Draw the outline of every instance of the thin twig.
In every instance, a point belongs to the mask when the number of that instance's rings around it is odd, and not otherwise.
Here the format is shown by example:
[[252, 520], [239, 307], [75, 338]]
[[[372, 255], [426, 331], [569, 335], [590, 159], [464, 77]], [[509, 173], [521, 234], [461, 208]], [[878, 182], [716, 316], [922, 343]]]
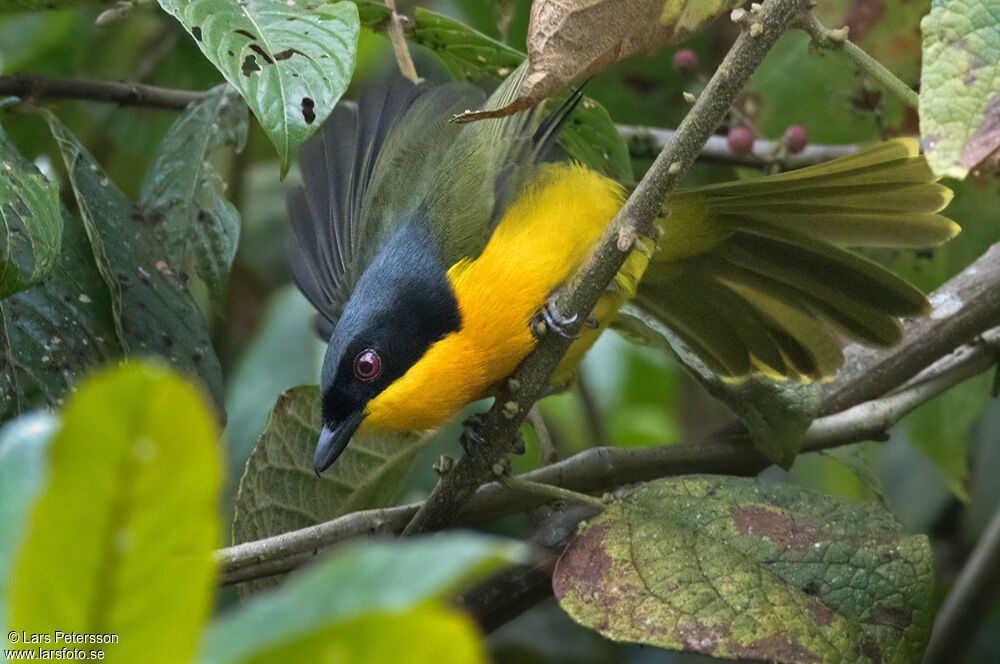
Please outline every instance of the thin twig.
[[559, 456], [557, 452], [547, 426], [541, 413], [536, 404], [531, 409], [528, 415], [528, 419], [535, 432], [538, 441], [541, 457], [544, 464], [548, 464], [553, 463], [559, 460]]
[[[754, 14], [753, 25], [743, 31], [678, 129], [674, 141], [661, 152], [609, 227], [606, 233], [578, 276], [556, 301], [556, 308], [564, 319], [578, 321], [566, 328], [571, 335], [580, 327], [632, 251], [633, 245], [639, 237], [653, 237], [653, 221], [660, 214], [665, 199], [700, 153], [702, 146], [722, 121], [736, 97], [779, 37], [806, 5], [806, 0], [766, 0]], [[461, 457], [453, 470], [440, 481], [404, 532], [410, 534], [443, 528], [454, 521], [462, 506], [489, 477], [494, 465], [513, 450], [519, 425], [532, 405], [548, 387], [550, 377], [573, 340], [560, 335], [549, 335], [543, 338], [519, 366], [492, 408], [483, 416], [478, 434], [485, 442], [474, 454]]]
[[14, 96], [35, 101], [44, 101], [62, 99], [76, 99], [115, 103], [121, 106], [139, 106], [181, 111], [189, 104], [203, 99], [205, 92], [166, 88], [128, 81], [116, 82], [85, 79], [52, 79], [30, 74], [12, 74], [0, 77], [0, 96]]
[[578, 370], [576, 386], [580, 402], [592, 441], [594, 447], [609, 446], [611, 442], [598, 404], [587, 377], [583, 370]]
[[396, 12], [395, 0], [385, 0], [385, 4], [391, 11], [391, 19], [387, 29], [400, 72], [406, 78], [415, 84], [419, 84], [422, 80], [418, 75], [407, 45], [404, 32], [404, 25], [405, 18]]
[[842, 53], [875, 80], [906, 104], [915, 109], [918, 108], [919, 98], [916, 92], [875, 59], [854, 43], [848, 39], [848, 28], [827, 29], [811, 12], [802, 17], [801, 22], [795, 26], [807, 32], [817, 46]]
[[535, 482], [519, 477], [501, 477], [497, 482], [514, 493], [520, 494], [547, 502], [561, 501], [591, 507], [597, 509], [602, 509], [606, 506], [603, 501], [583, 493], [577, 492], [554, 485]]
[[[0, 97], [8, 96], [20, 97], [38, 102], [72, 99], [111, 103], [127, 106], [144, 106], [180, 111], [190, 103], [202, 99], [205, 92], [147, 85], [134, 81], [107, 81], [83, 79], [53, 79], [31, 74], [12, 74], [0, 77]], [[712, 135], [701, 150], [700, 158], [707, 161], [758, 168], [766, 167], [774, 162], [759, 156], [774, 154], [779, 142], [762, 139], [755, 140], [752, 156], [735, 158], [728, 150], [725, 137]], [[676, 130], [632, 125], [615, 125], [619, 133], [626, 141], [631, 155], [636, 158], [653, 158], [673, 140]], [[824, 162], [855, 152], [863, 146], [854, 144], [832, 145], [810, 144], [799, 154], [786, 156], [780, 163], [784, 168], [797, 168]], [[343, 99], [342, 104], [349, 106], [355, 102]]]
[[[728, 148], [725, 136], [710, 136], [700, 152], [700, 159], [714, 163], [731, 164], [755, 168], [763, 168], [776, 163], [769, 156], [777, 153], [782, 141], [773, 141], [765, 139], [755, 139], [751, 154], [745, 157], [734, 156]], [[619, 125], [615, 127], [628, 144], [630, 155], [635, 158], [652, 158], [671, 142], [676, 134], [675, 130], [633, 125]], [[787, 155], [778, 162], [785, 169], [798, 168], [825, 162], [857, 151], [863, 146], [855, 144], [831, 145], [809, 144], [800, 153]]]
[[945, 664], [951, 662], [961, 662], [983, 620], [989, 612], [1000, 588], [1000, 507], [992, 517], [983, 534], [942, 605], [936, 617], [930, 640], [923, 659], [923, 664]]

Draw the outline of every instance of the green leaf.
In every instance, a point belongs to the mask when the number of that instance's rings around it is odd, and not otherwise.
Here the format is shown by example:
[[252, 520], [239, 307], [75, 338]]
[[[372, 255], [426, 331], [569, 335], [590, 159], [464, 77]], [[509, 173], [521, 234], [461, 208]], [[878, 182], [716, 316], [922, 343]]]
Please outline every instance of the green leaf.
[[801, 448], [803, 439], [819, 408], [822, 396], [822, 388], [820, 382], [804, 383], [788, 380], [774, 380], [761, 375], [743, 380], [726, 380], [713, 373], [674, 333], [653, 317], [636, 307], [626, 304], [613, 324], [614, 328], [631, 341], [668, 350], [675, 355], [690, 375], [696, 379], [710, 394], [720, 400], [744, 423], [751, 435], [756, 448], [772, 462], [788, 470]]
[[933, 462], [945, 477], [949, 487], [956, 497], [966, 502], [970, 500], [968, 489], [968, 443], [973, 425], [977, 422], [990, 401], [991, 374], [984, 374], [955, 387], [924, 405], [908, 416], [905, 421], [910, 442]]
[[161, 6], [175, 17], [195, 39], [204, 54], [242, 95], [279, 153], [282, 179], [300, 146], [326, 119], [347, 87], [354, 69], [360, 25], [354, 3], [316, 4], [298, 0], [160, 0]]
[[[89, 368], [121, 354], [114, 327], [108, 291], [96, 267], [83, 224], [60, 205], [62, 233], [61, 248], [53, 267], [43, 279], [33, 287], [0, 301], [0, 423], [15, 415], [43, 406], [56, 406], [77, 376]], [[37, 172], [29, 162], [16, 152], [0, 128], [0, 146], [12, 166], [26, 173]]]
[[928, 162], [936, 174], [962, 178], [1000, 146], [1000, 14], [993, 0], [934, 0], [930, 13], [921, 22], [923, 37], [923, 64], [919, 100], [920, 128], [926, 151]]
[[[234, 664], [238, 662], [259, 661], [253, 657], [314, 638], [322, 632], [364, 616], [399, 615], [415, 607], [449, 598], [463, 588], [508, 564], [524, 561], [526, 551], [521, 544], [462, 532], [434, 537], [353, 544], [295, 575], [277, 591], [259, 596], [239, 610], [222, 617], [209, 627], [204, 639], [197, 664]], [[362, 640], [348, 630], [336, 630], [330, 635], [343, 637], [345, 643], [328, 642], [328, 653], [364, 647], [366, 658], [381, 652], [379, 640]], [[400, 642], [390, 637], [386, 644], [399, 643], [403, 648], [413, 647], [413, 638], [422, 638], [417, 630]], [[376, 661], [407, 661], [405, 648]], [[279, 658], [264, 661], [311, 661]], [[439, 646], [443, 657], [448, 645], [442, 642]], [[335, 661], [359, 661], [352, 657]]]
[[[320, 434], [321, 402], [319, 389], [315, 386], [301, 386], [284, 392], [279, 396], [257, 445], [247, 463], [240, 485], [233, 527], [233, 544], [260, 539], [320, 523], [353, 511], [387, 506], [396, 494], [400, 482], [427, 436], [386, 434], [355, 436], [337, 461], [317, 479], [313, 467], [313, 453]], [[248, 591], [272, 585], [274, 581], [269, 579], [240, 586]]]
[[882, 126], [895, 127], [903, 121], [903, 106], [894, 96], [869, 92], [850, 60], [835, 53], [810, 51], [810, 37], [801, 31], [791, 30], [782, 35], [762, 65], [754, 74], [747, 86], [747, 92], [756, 96], [754, 106], [757, 110], [754, 121], [761, 137], [779, 139], [789, 125], [800, 125], [805, 128], [812, 143], [860, 143], [880, 140]]
[[26, 172], [13, 163], [15, 159], [20, 160], [20, 155], [0, 130], [0, 252], [0, 300], [28, 288], [41, 279], [52, 267], [59, 252], [62, 229], [62, 219], [57, 184], [48, 181], [32, 169]]
[[58, 418], [49, 413], [42, 412], [24, 416], [5, 425], [0, 431], [0, 628], [5, 627], [4, 604], [10, 564], [15, 555], [22, 540], [28, 510], [41, 488], [49, 442], [58, 425]]
[[49, 125], [58, 142], [98, 268], [110, 292], [116, 333], [126, 353], [156, 354], [166, 359], [177, 369], [200, 376], [217, 404], [222, 405], [222, 379], [220, 366], [212, 346], [205, 321], [196, 304], [153, 234], [148, 231], [149, 222], [98, 166], [94, 159], [55, 116], [47, 114]]
[[690, 476], [653, 481], [631, 491], [586, 525], [558, 562], [552, 585], [561, 605], [574, 620], [616, 641], [634, 642], [734, 659], [739, 658], [785, 662], [918, 662], [929, 633], [932, 617], [933, 566], [929, 542], [924, 535], [908, 535], [882, 506], [870, 503], [847, 503], [793, 486], [732, 477]]
[[[461, 80], [478, 81], [485, 79], [502, 80], [524, 60], [524, 53], [452, 19], [419, 7], [415, 9], [413, 22], [405, 28], [406, 38], [424, 49], [438, 61], [453, 78]], [[573, 115], [572, 119], [560, 132], [558, 143], [570, 156], [598, 172], [623, 182], [630, 182], [633, 177], [627, 146], [604, 107], [592, 99], [585, 98]], [[392, 13], [384, 4], [363, 0], [356, 0], [362, 24], [372, 29], [385, 29]], [[550, 110], [557, 109], [565, 97], [556, 96], [547, 104]]]
[[229, 272], [237, 249], [241, 218], [235, 206], [224, 198], [224, 182], [212, 162], [212, 157], [224, 147], [243, 148], [247, 132], [246, 105], [228, 84], [211, 89], [204, 100], [189, 106], [168, 131], [145, 177], [139, 199], [139, 207], [151, 224], [150, 229], [164, 251], [167, 263], [198, 279], [207, 286], [213, 309], [218, 312], [223, 306]]
[[219, 527], [216, 505], [219, 476], [216, 419], [196, 389], [155, 364], [133, 364], [99, 374], [82, 385], [63, 411], [63, 425], [51, 442], [49, 481], [32, 512], [29, 530], [15, 567], [8, 596], [12, 628], [31, 633], [50, 633], [55, 629], [93, 634], [117, 634], [120, 642], [106, 646], [107, 661], [165, 663], [188, 661], [211, 605], [215, 567], [211, 554], [218, 541]]

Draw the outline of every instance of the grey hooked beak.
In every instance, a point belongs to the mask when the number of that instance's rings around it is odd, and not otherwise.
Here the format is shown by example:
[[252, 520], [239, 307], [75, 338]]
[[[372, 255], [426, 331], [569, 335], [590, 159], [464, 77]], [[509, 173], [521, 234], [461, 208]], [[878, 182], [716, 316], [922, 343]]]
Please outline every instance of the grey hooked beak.
[[324, 425], [318, 441], [314, 457], [314, 470], [318, 476], [336, 460], [344, 450], [365, 416], [364, 412], [359, 410], [337, 425], [332, 429]]

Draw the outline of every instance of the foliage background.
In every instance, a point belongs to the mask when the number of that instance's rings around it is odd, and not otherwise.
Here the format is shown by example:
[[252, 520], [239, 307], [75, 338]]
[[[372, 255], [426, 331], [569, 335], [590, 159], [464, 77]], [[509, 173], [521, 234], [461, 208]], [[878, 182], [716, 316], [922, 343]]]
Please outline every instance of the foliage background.
[[[241, 236], [221, 315], [210, 318], [211, 336], [220, 357], [226, 388], [224, 523], [229, 523], [236, 484], [277, 394], [293, 385], [317, 383], [323, 346], [312, 331], [312, 310], [290, 283], [282, 249], [290, 231], [284, 213], [284, 192], [298, 181], [295, 166], [283, 183], [274, 149], [256, 122], [251, 121], [245, 149], [219, 166], [229, 197], [241, 214]], [[1000, 501], [995, 469], [1000, 466], [1000, 404], [988, 400], [988, 377], [963, 385], [920, 409], [894, 430], [888, 444], [862, 444], [829, 454], [801, 456], [789, 472], [772, 469], [764, 475], [854, 500], [883, 499], [908, 530], [929, 533], [935, 545], [938, 584], [942, 595]], [[582, 386], [543, 401], [540, 408], [559, 454], [564, 457], [595, 444], [645, 446], [699, 439], [729, 416], [662, 353], [629, 345], [609, 332], [582, 364]], [[128, 11], [127, 19], [95, 26], [101, 5], [0, 18], [0, 71], [139, 82], [203, 91], [223, 81], [179, 24], [154, 5], [141, 3]], [[805, 33], [785, 34], [754, 78], [741, 106], [763, 137], [777, 139], [789, 124], [804, 125], [812, 142], [855, 143], [917, 132], [916, 116], [866, 82], [846, 59], [810, 52]], [[683, 44], [700, 55], [701, 74], [680, 75], [670, 67], [671, 51], [631, 59], [594, 77], [586, 89], [620, 123], [674, 128], [688, 108], [680, 92], [697, 92], [734, 38], [734, 26], [723, 20]], [[129, 198], [138, 199], [144, 174], [176, 112], [63, 100], [52, 108]], [[499, 662], [643, 662], [697, 659], [636, 646], [615, 646], [571, 621], [550, 601], [495, 632], [487, 643]], [[950, 278], [1000, 238], [1000, 186], [995, 179], [973, 177], [954, 186], [957, 193], [949, 213], [965, 230], [957, 240], [935, 252], [877, 255], [929, 291]], [[828, 25], [851, 25], [851, 36], [908, 83], [918, 82], [920, 55], [919, 19], [930, 9], [930, 0], [830, 0], [817, 9]], [[529, 0], [398, 2], [404, 12], [419, 3], [524, 50]], [[5, 111], [0, 119], [14, 144], [48, 176], [66, 182], [60, 154], [42, 115]], [[396, 66], [387, 38], [363, 29], [355, 73], [346, 97], [355, 98], [370, 82], [395, 74]], [[436, 479], [429, 466], [442, 454], [458, 455], [456, 429], [448, 428], [419, 453], [398, 497], [405, 502], [423, 497]], [[976, 662], [1000, 659], [1000, 604], [973, 646]], [[693, 170], [686, 183], [718, 181], [750, 174], [732, 166], [704, 163]], [[531, 520], [523, 516], [501, 521], [490, 530], [523, 538], [531, 533]], [[540, 465], [538, 443], [529, 430], [527, 454], [513, 461], [518, 472]], [[417, 71], [434, 81], [447, 77], [438, 64], [415, 49]], [[650, 163], [641, 157], [632, 163], [636, 179]], [[227, 591], [220, 605], [233, 601]]]

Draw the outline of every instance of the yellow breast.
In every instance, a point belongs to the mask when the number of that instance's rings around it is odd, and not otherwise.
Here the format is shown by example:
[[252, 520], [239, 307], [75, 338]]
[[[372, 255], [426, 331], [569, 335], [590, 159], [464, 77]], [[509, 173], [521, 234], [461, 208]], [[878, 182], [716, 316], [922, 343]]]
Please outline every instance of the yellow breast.
[[510, 374], [535, 344], [528, 323], [552, 292], [564, 284], [579, 268], [624, 200], [619, 184], [579, 165], [553, 164], [540, 166], [531, 183], [503, 217], [479, 258], [459, 262], [447, 272], [463, 317], [461, 328], [433, 345], [413, 367], [368, 404], [361, 431], [390, 430], [406, 431], [430, 429], [439, 426], [464, 405], [487, 395], [490, 387]]

